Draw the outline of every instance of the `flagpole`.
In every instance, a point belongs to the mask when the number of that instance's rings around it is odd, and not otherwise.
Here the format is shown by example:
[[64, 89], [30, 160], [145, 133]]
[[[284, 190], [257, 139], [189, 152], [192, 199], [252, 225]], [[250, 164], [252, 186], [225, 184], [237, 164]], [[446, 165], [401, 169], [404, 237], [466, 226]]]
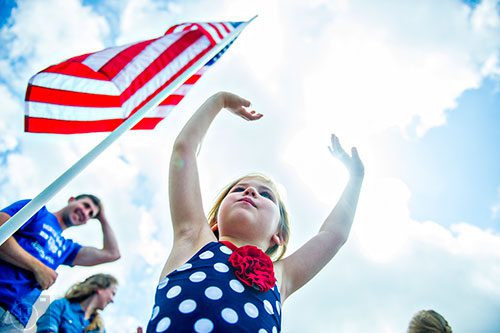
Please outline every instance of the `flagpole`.
[[222, 43], [217, 45], [203, 56], [191, 67], [176, 79], [165, 89], [159, 93], [112, 132], [107, 137], [84, 156], [54, 181], [13, 216], [0, 227], [0, 246], [10, 237], [51, 199], [65, 186], [80, 173], [105, 150], [113, 143], [124, 133], [130, 129], [143, 119], [147, 112], [156, 107], [169, 95], [179, 87], [190, 77], [200, 69], [211, 59], [236, 38], [247, 25], [257, 17], [257, 15], [248, 21], [239, 25]]

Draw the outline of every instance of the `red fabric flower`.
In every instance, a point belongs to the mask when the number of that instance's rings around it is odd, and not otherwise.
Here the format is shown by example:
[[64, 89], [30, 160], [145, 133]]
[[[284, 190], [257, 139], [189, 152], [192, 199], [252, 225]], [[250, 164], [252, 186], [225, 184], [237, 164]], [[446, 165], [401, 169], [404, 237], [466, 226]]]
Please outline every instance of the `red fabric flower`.
[[274, 274], [273, 264], [270, 258], [257, 247], [251, 245], [248, 245], [235, 249], [229, 258], [229, 262], [233, 267], [237, 278], [246, 285], [254, 288], [263, 292], [270, 290], [274, 285], [276, 281]]

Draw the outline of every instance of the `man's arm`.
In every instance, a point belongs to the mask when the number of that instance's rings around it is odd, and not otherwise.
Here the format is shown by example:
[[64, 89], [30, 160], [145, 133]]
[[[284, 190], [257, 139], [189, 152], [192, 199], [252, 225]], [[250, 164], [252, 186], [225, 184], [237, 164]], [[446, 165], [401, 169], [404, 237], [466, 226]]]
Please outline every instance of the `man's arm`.
[[121, 255], [120, 254], [117, 240], [111, 227], [105, 216], [102, 206], [97, 218], [101, 224], [103, 235], [103, 245], [102, 249], [86, 246], [80, 249], [73, 262], [74, 265], [87, 266], [92, 266], [104, 263], [115, 261], [119, 259]]
[[[43, 290], [48, 289], [55, 281], [57, 277], [57, 273], [49, 267], [44, 264], [21, 247], [15, 239], [15, 238], [11, 236], [0, 247], [0, 259], [22, 269], [27, 270], [33, 273], [37, 282]], [[0, 212], [0, 225], [3, 225], [11, 216], [3, 212]]]

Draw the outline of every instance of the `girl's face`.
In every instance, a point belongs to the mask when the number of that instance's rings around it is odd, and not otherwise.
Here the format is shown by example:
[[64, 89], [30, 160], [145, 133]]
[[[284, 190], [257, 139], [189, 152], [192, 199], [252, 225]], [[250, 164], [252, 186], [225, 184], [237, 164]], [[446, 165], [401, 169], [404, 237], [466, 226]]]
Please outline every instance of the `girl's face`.
[[271, 186], [266, 182], [258, 178], [243, 178], [231, 188], [229, 192], [223, 200], [220, 206], [217, 218], [220, 237], [228, 236], [258, 246], [264, 251], [272, 245], [271, 242], [272, 236], [277, 233], [280, 218], [280, 214], [277, 195]]
[[110, 287], [103, 289], [98, 289], [96, 295], [97, 293], [97, 308], [101, 310], [103, 310], [109, 303], [113, 303], [113, 300], [116, 293], [116, 285], [111, 285]]

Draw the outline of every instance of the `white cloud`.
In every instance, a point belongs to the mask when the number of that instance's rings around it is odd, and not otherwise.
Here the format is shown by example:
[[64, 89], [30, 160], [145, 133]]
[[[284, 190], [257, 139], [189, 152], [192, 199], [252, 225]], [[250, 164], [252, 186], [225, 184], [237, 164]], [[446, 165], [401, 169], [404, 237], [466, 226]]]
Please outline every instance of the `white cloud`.
[[[457, 331], [471, 331], [477, 322], [489, 329], [497, 323], [500, 265], [498, 253], [500, 235], [473, 226], [471, 220], [445, 229], [438, 221], [414, 221], [409, 206], [412, 191], [399, 179], [380, 177], [386, 161], [381, 161], [371, 143], [373, 135], [395, 126], [422, 135], [430, 128], [446, 123], [445, 110], [455, 107], [456, 100], [465, 90], [475, 88], [485, 76], [498, 74], [498, 17], [491, 9], [492, 0], [483, 0], [474, 12], [457, 1], [434, 1], [378, 3], [359, 1], [266, 2], [216, 1], [167, 2], [131, 0], [115, 7], [124, 9], [117, 30], [117, 44], [156, 37], [172, 24], [191, 20], [246, 19], [259, 14], [221, 61], [203, 78], [169, 118], [156, 131], [127, 133], [49, 203], [49, 209], [61, 208], [68, 196], [84, 191], [101, 195], [121, 246], [122, 259], [116, 263], [90, 268], [61, 269], [58, 282], [48, 293], [59, 298], [72, 283], [95, 272], [112, 272], [121, 280], [116, 303], [104, 312], [109, 333], [131, 331], [139, 324], [145, 326], [151, 311], [155, 285], [171, 244], [167, 188], [170, 147], [176, 134], [200, 102], [218, 89], [232, 90], [249, 97], [265, 117], [257, 123], [245, 123], [226, 114], [219, 116], [206, 138], [199, 159], [205, 209], [209, 208], [217, 190], [233, 177], [258, 169], [272, 175], [286, 185], [293, 224], [291, 250], [313, 235], [341, 192], [348, 175], [327, 151], [330, 130], [338, 133], [346, 149], [357, 144], [368, 171], [352, 234], [345, 248], [321, 274], [285, 303], [283, 332], [402, 332], [414, 311], [432, 307], [444, 314]], [[78, 1], [21, 1], [10, 26], [1, 31], [11, 57], [0, 62], [3, 77], [10, 88], [0, 87], [0, 97], [7, 112], [2, 112], [0, 130], [10, 134], [0, 140], [0, 151], [19, 146], [22, 150], [10, 153], [7, 164], [0, 167], [7, 180], [0, 188], [3, 203], [34, 195], [102, 139], [104, 135], [59, 136], [24, 134], [10, 126], [20, 116], [21, 104], [11, 92], [21, 95], [28, 78], [37, 70], [71, 56], [100, 49], [110, 33], [107, 21]], [[68, 230], [67, 235], [85, 244], [100, 246], [100, 225], [95, 223]], [[51, 15], [56, 6], [66, 15]], [[491, 209], [495, 217], [499, 212], [498, 204]]]
[[[305, 78], [304, 86], [306, 110], [325, 110], [319, 117], [315, 111], [310, 113], [309, 126], [315, 127], [321, 124], [330, 124], [356, 137], [363, 137], [393, 127], [405, 128], [416, 125], [416, 133], [421, 136], [430, 128], [444, 124], [446, 120], [444, 111], [455, 108], [457, 98], [466, 90], [478, 87], [483, 76], [490, 74], [491, 69], [482, 73], [480, 69], [488, 62], [492, 62], [500, 46], [498, 39], [498, 24], [482, 23], [480, 28], [472, 28], [467, 7], [454, 1], [443, 1], [438, 4], [430, 1], [393, 3], [389, 6], [379, 5], [373, 6], [364, 1], [352, 1], [345, 10], [329, 12], [331, 19], [322, 26], [322, 32], [312, 47], [321, 46], [322, 51], [312, 65], [310, 73]], [[493, 8], [486, 14], [474, 14], [472, 20], [484, 16], [497, 17]]]
[[[8, 51], [8, 64], [2, 63], [2, 75], [20, 94], [25, 89], [28, 79], [37, 72], [50, 65], [58, 63], [73, 56], [102, 49], [103, 45], [102, 40], [109, 32], [109, 28], [105, 20], [91, 11], [91, 7], [83, 6], [80, 1], [74, 0], [63, 1], [57, 0], [39, 1], [24, 1], [18, 1], [17, 8], [13, 12], [8, 25], [1, 30], [1, 38]], [[54, 9], [57, 8], [57, 15]]]
[[[344, 248], [316, 278], [285, 302], [284, 311], [283, 332], [329, 332], [333, 331], [349, 333], [366, 332], [401, 332], [406, 328], [410, 318], [418, 310], [432, 308], [441, 313], [448, 319], [454, 331], [473, 332], [488, 332], [499, 323], [496, 316], [497, 301], [500, 289], [496, 282], [500, 277], [500, 235], [463, 223], [457, 224], [448, 229], [432, 221], [419, 222], [412, 219], [408, 207], [410, 192], [404, 183], [395, 179], [365, 182], [352, 233]], [[294, 225], [294, 232], [310, 233], [310, 226]], [[466, 308], [462, 306], [464, 299], [471, 306]], [[481, 321], [470, 322], [469, 318], [481, 318]], [[309, 220], [314, 220], [314, 213]]]

